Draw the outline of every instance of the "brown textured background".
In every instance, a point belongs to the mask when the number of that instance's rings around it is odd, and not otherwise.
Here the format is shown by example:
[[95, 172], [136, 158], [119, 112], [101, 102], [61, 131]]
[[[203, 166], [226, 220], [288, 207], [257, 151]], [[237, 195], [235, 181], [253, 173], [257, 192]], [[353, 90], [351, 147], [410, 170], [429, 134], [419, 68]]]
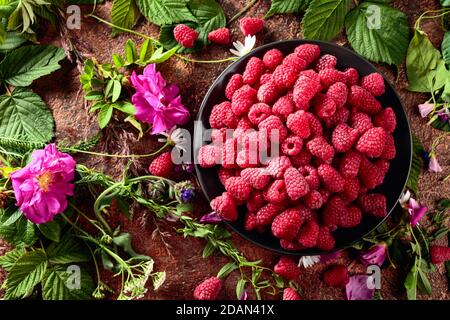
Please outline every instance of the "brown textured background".
[[[145, 299], [190, 299], [197, 283], [215, 274], [228, 261], [220, 255], [215, 255], [206, 260], [202, 259], [201, 254], [204, 244], [202, 240], [190, 238], [185, 239], [173, 230], [175, 224], [163, 221], [157, 223], [151, 218], [144, 219], [142, 213], [137, 212], [135, 221], [131, 224], [113, 213], [111, 219], [124, 224], [124, 228], [133, 234], [133, 244], [137, 252], [149, 255], [155, 259], [155, 269], [167, 271], [167, 280], [157, 293], [150, 288]], [[92, 136], [99, 130], [95, 118], [88, 113], [78, 79], [79, 73], [75, 65], [64, 63], [64, 68], [34, 84], [34, 90], [41, 95], [51, 108], [56, 121], [56, 134], [58, 142], [63, 140], [74, 143]], [[183, 100], [194, 119], [206, 90], [227, 64], [186, 64], [175, 57], [158, 67], [169, 81], [179, 84]], [[102, 62], [109, 62], [113, 52], [123, 53], [123, 47], [126, 40], [131, 37], [139, 43], [143, 40], [124, 33], [112, 39], [110, 28], [90, 18], [83, 18], [80, 30], [73, 30], [68, 34], [76, 49], [86, 56], [91, 56]], [[396, 88], [404, 103], [413, 132], [429, 149], [432, 140], [442, 133], [426, 125], [426, 121], [419, 116], [416, 106], [429, 98], [425, 95], [411, 93], [404, 89], [407, 85], [404, 65], [397, 68], [379, 64], [379, 69], [384, 72]], [[449, 174], [450, 162], [450, 138], [448, 135], [438, 147], [438, 159], [445, 172], [438, 174], [424, 172], [420, 179], [418, 200], [432, 209], [437, 200], [450, 196], [450, 185], [441, 181], [443, 177]], [[138, 153], [148, 152], [155, 148], [155, 139], [146, 137], [137, 143], [135, 132], [118, 123], [112, 128], [106, 129], [106, 133], [97, 150], [113, 153], [129, 152]], [[303, 271], [299, 281], [304, 299], [346, 299], [343, 290], [327, 288], [320, 280], [320, 276], [326, 265], [320, 264]], [[299, 17], [292, 15], [276, 15], [267, 20], [264, 33], [257, 34], [257, 45], [279, 40], [299, 38]], [[402, 270], [390, 268], [383, 270], [382, 295], [384, 299], [405, 299], [403, 281], [406, 274]], [[438, 8], [438, 0], [399, 0], [392, 5], [406, 13], [411, 27], [422, 12]], [[249, 260], [262, 259], [264, 265], [271, 267], [276, 263], [278, 256], [251, 244], [237, 235], [233, 235], [234, 242]], [[122, 160], [80, 156], [76, 160], [119, 178], [124, 164]], [[429, 276], [434, 291], [432, 296], [419, 296], [424, 299], [450, 299], [444, 267], [439, 265], [438, 270]], [[438, 21], [428, 20], [421, 25], [436, 47], [440, 45], [443, 34]], [[227, 48], [213, 45], [192, 57], [198, 59], [219, 59], [230, 55]], [[246, 0], [219, 1], [229, 19], [246, 5]], [[247, 16], [263, 17], [269, 8], [270, 0], [260, 1], [247, 12]], [[235, 299], [235, 274], [227, 279], [220, 299]], [[136, 30], [157, 38], [159, 28], [141, 19]], [[360, 264], [354, 263], [346, 253], [336, 261], [349, 265], [352, 273], [365, 272]], [[49, 30], [42, 33], [42, 41], [61, 46], [61, 36]], [[97, 15], [109, 20], [111, 2], [97, 7]], [[199, 216], [208, 212], [208, 204], [201, 198], [196, 205], [195, 214]], [[238, 28], [238, 21], [231, 24], [232, 41], [244, 39]], [[136, 173], [143, 173], [150, 159], [136, 163]], [[91, 11], [91, 6], [82, 7], [83, 15]], [[0, 254], [7, 249], [7, 245], [0, 242]], [[344, 44], [347, 40], [343, 36], [336, 40]], [[0, 283], [5, 275], [0, 272]]]

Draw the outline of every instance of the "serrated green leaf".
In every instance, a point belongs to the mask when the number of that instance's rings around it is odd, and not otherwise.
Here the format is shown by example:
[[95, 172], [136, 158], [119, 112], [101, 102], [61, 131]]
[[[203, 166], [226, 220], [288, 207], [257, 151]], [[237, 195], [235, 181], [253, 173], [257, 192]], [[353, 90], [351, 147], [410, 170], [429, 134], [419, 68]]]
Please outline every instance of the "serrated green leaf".
[[[398, 65], [403, 61], [407, 50], [409, 37], [409, 27], [406, 16], [403, 12], [382, 4], [374, 4], [369, 2], [365, 2], [350, 11], [346, 18], [345, 24], [348, 39], [354, 50], [366, 58], [372, 61]], [[377, 18], [376, 15], [378, 15], [380, 23], [372, 23], [372, 18]]]
[[432, 44], [424, 32], [416, 30], [414, 36], [409, 45], [406, 60], [407, 74], [409, 82], [408, 90], [418, 92], [431, 92], [432, 80], [436, 74], [436, 70], [440, 64], [441, 60], [441, 54]]
[[51, 73], [61, 67], [58, 62], [65, 58], [65, 54], [63, 49], [55, 47], [51, 45], [31, 45], [18, 48], [7, 55], [0, 64], [0, 80], [11, 85], [22, 87], [29, 86], [35, 80], [43, 76]]
[[25, 253], [21, 258], [19, 258], [11, 269], [5, 284], [6, 291], [5, 292], [5, 299], [9, 299], [22, 298], [29, 294], [33, 289], [42, 279], [46, 271], [48, 262], [47, 261], [47, 257], [45, 251], [41, 249], [37, 249], [37, 250]]
[[450, 64], [450, 31], [447, 31], [444, 36], [444, 38], [441, 46], [443, 57], [445, 61], [445, 62]]
[[58, 222], [54, 221], [53, 221], [43, 224], [38, 224], [37, 226], [40, 231], [46, 238], [55, 242], [59, 242], [61, 234], [61, 228]]
[[[140, 14], [139, 9], [136, 4], [135, 0], [114, 0], [113, 5], [111, 11], [111, 15], [112, 23], [120, 27], [128, 29], [132, 29], [135, 24], [139, 18]], [[121, 32], [118, 28], [113, 28], [113, 34]]]
[[198, 28], [199, 35], [199, 39], [205, 46], [208, 42], [208, 34], [212, 31], [225, 26], [226, 24], [226, 18], [223, 10], [221, 6], [214, 0], [189, 0], [188, 6], [200, 25], [200, 28]]
[[413, 152], [411, 168], [409, 176], [406, 184], [407, 188], [416, 193], [418, 188], [418, 181], [424, 165], [424, 161], [422, 157], [422, 153], [424, 150], [422, 143], [414, 136], [412, 137], [413, 145]]
[[29, 89], [20, 88], [16, 88], [10, 96], [6, 95], [0, 96], [0, 136], [10, 138], [19, 138], [31, 141], [45, 143], [52, 139], [54, 135], [53, 131], [54, 125], [52, 114], [40, 97]]
[[0, 265], [5, 271], [10, 272], [12, 268], [19, 258], [20, 259], [26, 252], [26, 250], [22, 247], [18, 247], [8, 252], [2, 256], [0, 256]]
[[67, 232], [62, 238], [60, 242], [55, 242], [49, 245], [46, 251], [50, 262], [54, 264], [64, 264], [84, 262], [89, 261], [89, 255], [84, 244], [79, 240], [73, 237], [73, 235]]
[[196, 19], [188, 9], [186, 0], [137, 0], [137, 4], [141, 12], [146, 18], [149, 21], [160, 26], [163, 25], [170, 25], [170, 24], [188, 21], [196, 22]]
[[271, 6], [268, 12], [266, 13], [265, 18], [268, 18], [275, 14], [294, 13], [299, 13], [300, 11], [305, 9], [310, 2], [310, 0], [272, 0], [271, 5]]
[[350, 0], [312, 0], [302, 20], [304, 37], [308, 39], [326, 40], [330, 40], [337, 36], [344, 26], [345, 17], [350, 8]]
[[92, 299], [92, 294], [94, 290], [94, 284], [90, 275], [84, 268], [79, 268], [79, 284], [77, 278], [72, 281], [72, 277], [77, 277], [76, 271], [73, 273], [65, 267], [58, 266], [48, 270], [45, 274], [43, 281], [42, 295], [44, 300], [88, 300]]
[[19, 33], [15, 31], [8, 31], [10, 32], [6, 32], [4, 36], [5, 36], [4, 41], [0, 41], [1, 45], [0, 46], [0, 53], [6, 53], [17, 48], [21, 45], [27, 41], [27, 40], [22, 37], [21, 37], [20, 33]]
[[106, 127], [110, 121], [113, 113], [113, 109], [114, 109], [111, 104], [106, 104], [108, 105], [104, 105], [100, 110], [98, 114], [98, 120], [99, 128], [102, 129]]

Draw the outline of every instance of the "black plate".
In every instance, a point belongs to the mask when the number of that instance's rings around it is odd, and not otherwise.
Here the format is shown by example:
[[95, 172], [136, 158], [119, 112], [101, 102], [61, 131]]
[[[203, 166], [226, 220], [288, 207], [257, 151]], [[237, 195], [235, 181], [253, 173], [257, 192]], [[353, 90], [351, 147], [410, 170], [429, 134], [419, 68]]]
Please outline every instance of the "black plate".
[[[297, 40], [290, 40], [271, 43], [257, 48], [225, 69], [212, 85], [205, 97], [200, 108], [197, 120], [201, 122], [202, 127], [209, 129], [209, 116], [213, 106], [226, 100], [224, 93], [228, 79], [235, 73], [242, 73], [248, 60], [254, 56], [262, 58], [265, 52], [273, 48], [279, 49], [286, 55], [293, 52], [296, 46], [306, 43], [312, 43], [320, 46], [322, 54], [331, 54], [337, 57], [338, 61], [337, 68], [341, 70], [350, 67], [356, 68], [362, 76], [379, 71], [369, 62], [352, 51], [348, 49], [329, 42]], [[386, 91], [384, 95], [378, 98], [384, 107], [392, 106], [397, 118], [397, 127], [394, 134], [397, 156], [391, 162], [389, 171], [382, 186], [378, 187], [375, 191], [386, 195], [387, 200], [388, 216], [393, 210], [405, 186], [410, 169], [412, 157], [412, 142], [409, 124], [400, 99], [390, 83], [385, 78], [386, 86]], [[281, 248], [279, 241], [268, 232], [261, 234], [257, 232], [249, 232], [244, 229], [244, 216], [245, 208], [241, 206], [239, 219], [232, 223], [226, 222], [233, 230], [250, 241], [262, 247], [282, 254], [301, 255], [312, 255], [325, 253], [317, 249], [312, 249], [297, 251], [289, 251]], [[351, 229], [339, 229], [334, 232], [336, 243], [336, 250], [341, 249], [360, 239], [373, 230], [384, 220], [365, 216], [360, 225]], [[217, 168], [205, 169], [196, 164], [195, 168], [201, 186], [206, 197], [209, 201], [219, 195], [225, 190], [218, 178]], [[194, 151], [196, 155], [202, 143], [198, 126], [195, 131], [194, 144]]]

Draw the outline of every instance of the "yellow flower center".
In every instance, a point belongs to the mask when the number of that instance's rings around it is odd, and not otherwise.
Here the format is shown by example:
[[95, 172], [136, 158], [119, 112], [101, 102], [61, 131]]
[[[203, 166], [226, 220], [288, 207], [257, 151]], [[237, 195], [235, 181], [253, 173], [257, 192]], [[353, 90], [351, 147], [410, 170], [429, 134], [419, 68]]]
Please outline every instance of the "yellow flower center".
[[38, 177], [38, 182], [39, 186], [43, 191], [47, 192], [49, 189], [49, 187], [53, 179], [52, 174], [51, 172], [46, 172], [44, 173]]

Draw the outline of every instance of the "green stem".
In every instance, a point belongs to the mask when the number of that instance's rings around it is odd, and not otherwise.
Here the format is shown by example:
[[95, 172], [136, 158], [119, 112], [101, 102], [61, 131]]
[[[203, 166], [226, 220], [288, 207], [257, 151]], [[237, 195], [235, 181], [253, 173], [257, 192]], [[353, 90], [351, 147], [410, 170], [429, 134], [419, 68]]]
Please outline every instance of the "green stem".
[[[449, 13], [450, 13], [450, 9], [444, 8], [443, 9], [437, 10], [433, 10], [425, 11], [417, 20], [415, 24], [415, 28], [416, 30], [420, 30], [420, 25], [423, 19], [433, 19], [438, 18], [444, 16]], [[430, 13], [441, 13], [441, 14], [433, 16], [425, 16]]]
[[236, 20], [245, 13], [254, 5], [260, 0], [252, 0], [240, 11], [235, 15], [228, 21], [227, 26], [228, 26], [233, 22]]
[[232, 61], [235, 61], [239, 58], [235, 57], [230, 57], [222, 59], [216, 60], [198, 60], [189, 58], [179, 54], [175, 54], [175, 56], [176, 56], [182, 60], [193, 63], [203, 63], [205, 64], [220, 63]]
[[105, 233], [105, 231], [95, 223], [94, 223], [92, 219], [91, 219], [85, 214], [77, 207], [71, 203], [68, 204], [80, 215], [84, 218], [97, 229], [98, 229], [100, 232]]

